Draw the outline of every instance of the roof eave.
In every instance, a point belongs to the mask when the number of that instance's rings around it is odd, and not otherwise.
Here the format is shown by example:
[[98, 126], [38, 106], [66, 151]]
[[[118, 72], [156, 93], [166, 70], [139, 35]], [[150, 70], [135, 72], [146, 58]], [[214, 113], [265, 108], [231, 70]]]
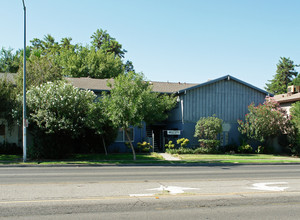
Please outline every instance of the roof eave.
[[202, 83], [198, 85], [191, 87], [178, 91], [178, 94], [181, 94], [187, 91], [197, 88], [212, 84], [222, 80], [228, 79], [226, 80], [233, 80], [245, 85], [253, 89], [260, 91], [262, 93], [266, 94], [268, 96], [273, 96], [273, 94], [268, 93], [268, 92], [261, 89], [243, 81], [236, 78], [230, 75], [225, 75], [225, 76], [212, 80], [208, 81], [204, 83]]

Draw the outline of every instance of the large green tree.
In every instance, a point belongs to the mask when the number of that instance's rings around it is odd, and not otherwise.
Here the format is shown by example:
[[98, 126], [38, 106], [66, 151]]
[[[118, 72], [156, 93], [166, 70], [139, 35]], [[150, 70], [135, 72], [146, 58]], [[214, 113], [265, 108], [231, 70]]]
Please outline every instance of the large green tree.
[[[50, 55], [37, 55], [33, 53], [32, 53], [26, 63], [26, 84], [29, 90], [31, 86], [38, 86], [44, 83], [51, 81], [61, 80], [62, 78], [61, 69], [54, 61]], [[22, 65], [19, 69], [17, 79], [17, 83], [18, 91], [22, 91], [23, 81], [23, 67]]]
[[114, 38], [109, 35], [106, 30], [98, 29], [93, 34], [91, 37], [92, 41], [92, 46], [97, 50], [101, 50], [106, 53], [112, 53], [116, 56], [121, 57], [119, 58], [124, 58], [124, 55], [126, 52], [127, 51], [123, 49], [121, 44]]
[[133, 154], [133, 159], [136, 160], [135, 150], [132, 144], [128, 130], [129, 126], [140, 126], [142, 122], [151, 123], [160, 121], [166, 119], [168, 116], [167, 112], [175, 106], [176, 102], [175, 98], [153, 92], [150, 84], [146, 82], [142, 74], [130, 72], [129, 73], [117, 76], [112, 84], [108, 84], [111, 88], [110, 94], [104, 94], [102, 100], [105, 106], [105, 111], [108, 116], [114, 125], [123, 129], [128, 140]]
[[[123, 58], [124, 58], [126, 51], [119, 42], [105, 31], [99, 28], [91, 37], [92, 41], [90, 45], [83, 46], [80, 44], [72, 44], [72, 38], [66, 37], [57, 42], [53, 36], [49, 34], [45, 35], [42, 39], [36, 38], [30, 41], [31, 45], [26, 48], [26, 55], [30, 64], [36, 66], [40, 66], [40, 69], [34, 67], [34, 76], [40, 75], [36, 78], [41, 78], [40, 73], [44, 72], [44, 69], [51, 67], [45, 62], [46, 58], [51, 64], [52, 69], [56, 68], [56, 74], [62, 74], [63, 76], [76, 77], [107, 78], [112, 78], [129, 71], [134, 71], [133, 66], [131, 61], [124, 62]], [[3, 47], [0, 54], [0, 72], [22, 72], [22, 50], [18, 50], [15, 54], [11, 48], [6, 51]], [[29, 65], [28, 70], [32, 72]], [[33, 74], [29, 73], [29, 77]]]
[[296, 78], [298, 74], [298, 73], [295, 69], [296, 66], [293, 61], [289, 58], [284, 57], [280, 57], [279, 63], [277, 65], [277, 69], [273, 79], [268, 81], [271, 83], [267, 83], [265, 89], [269, 92], [273, 94], [282, 94], [287, 92], [287, 87], [289, 83], [291, 83], [295, 76]]
[[124, 73], [124, 69], [123, 64], [120, 58], [119, 57], [114, 55], [114, 53], [105, 53], [105, 52], [101, 50], [96, 50], [98, 51], [91, 50], [87, 56], [85, 61], [87, 69], [87, 76], [93, 78], [113, 78], [119, 75]]

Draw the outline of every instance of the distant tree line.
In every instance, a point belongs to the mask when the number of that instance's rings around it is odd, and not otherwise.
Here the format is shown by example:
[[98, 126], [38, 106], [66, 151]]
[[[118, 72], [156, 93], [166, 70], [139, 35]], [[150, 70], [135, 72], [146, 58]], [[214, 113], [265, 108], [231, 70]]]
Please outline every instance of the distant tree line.
[[[117, 40], [109, 35], [106, 30], [98, 29], [91, 37], [90, 45], [72, 44], [72, 38], [68, 37], [63, 38], [58, 42], [49, 34], [45, 35], [43, 39], [34, 38], [30, 41], [31, 45], [26, 47], [26, 53], [28, 65], [27, 75], [36, 74], [37, 70], [47, 74], [44, 69], [48, 70], [45, 66], [51, 67], [52, 72], [55, 71], [56, 76], [82, 77], [101, 78], [108, 78], [115, 77], [125, 72], [134, 71], [133, 63], [130, 60], [124, 61], [125, 53], [127, 52]], [[6, 49], [2, 47], [0, 54], [0, 72], [15, 73], [22, 72], [23, 58], [23, 49], [17, 49], [14, 53], [14, 50], [10, 48]]]

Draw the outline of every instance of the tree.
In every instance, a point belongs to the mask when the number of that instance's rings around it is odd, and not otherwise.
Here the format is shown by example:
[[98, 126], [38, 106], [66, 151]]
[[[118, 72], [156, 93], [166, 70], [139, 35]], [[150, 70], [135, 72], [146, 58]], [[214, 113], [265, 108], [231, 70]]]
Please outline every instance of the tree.
[[270, 80], [269, 81], [269, 85], [267, 82], [265, 89], [269, 92], [273, 94], [279, 94], [286, 93], [288, 84], [292, 81], [294, 77], [297, 77], [298, 73], [295, 69], [296, 65], [294, 63], [290, 58], [280, 57], [279, 63], [277, 65], [276, 76], [275, 74], [274, 79]]
[[299, 155], [300, 151], [300, 101], [297, 102], [293, 104], [291, 109], [290, 112], [291, 110], [291, 115], [292, 121], [296, 127], [297, 129], [296, 140], [297, 144], [296, 151]]
[[60, 51], [60, 55], [58, 61], [60, 66], [62, 70], [62, 74], [63, 76], [82, 77], [87, 77], [88, 75], [88, 68], [86, 64], [87, 58], [90, 52], [90, 50], [86, 47], [76, 45], [74, 46], [70, 46], [70, 48], [68, 49], [63, 49]]
[[162, 120], [167, 118], [167, 114], [166, 111], [169, 110], [175, 106], [176, 102], [175, 98], [164, 95], [160, 96], [159, 94], [152, 92], [152, 89], [149, 83], [145, 81], [143, 76], [144, 75], [132, 72], [116, 77], [113, 84], [108, 84], [111, 88], [110, 94], [104, 94], [102, 100], [106, 108], [105, 111], [109, 118], [116, 127], [120, 127], [123, 129], [128, 140], [133, 154], [133, 159], [136, 160], [135, 150], [132, 144], [128, 130], [129, 126], [139, 126], [144, 121], [147, 123], [151, 123], [155, 120]]
[[13, 114], [13, 110], [14, 110], [16, 106], [16, 102], [15, 89], [12, 83], [10, 82], [5, 78], [4, 79], [0, 79], [0, 117], [1, 119], [5, 119], [8, 125], [8, 127], [11, 127], [12, 126], [14, 121]]
[[60, 45], [61, 47], [66, 49], [70, 49], [73, 45], [71, 44], [72, 38], [68, 37], [69, 38], [66, 37], [61, 39], [61, 44]]
[[293, 143], [295, 138], [296, 133], [295, 127], [292, 122], [290, 116], [288, 116], [285, 110], [281, 108], [277, 102], [271, 98], [267, 98], [265, 102], [261, 105], [256, 106], [252, 104], [248, 106], [249, 113], [245, 115], [245, 121], [238, 120], [239, 128], [240, 133], [246, 135], [249, 139], [253, 139], [264, 143], [267, 141], [271, 140], [276, 137], [279, 137], [284, 134], [288, 137], [290, 143]]
[[125, 64], [124, 65], [124, 69], [125, 73], [131, 72], [135, 72], [134, 67], [132, 61], [127, 60]]
[[295, 124], [299, 131], [300, 131], [300, 101], [297, 102], [293, 104], [292, 103], [292, 107], [290, 111], [291, 111], [291, 116], [292, 120]]
[[106, 53], [101, 50], [96, 51], [92, 50], [87, 54], [86, 58], [85, 63], [88, 72], [87, 75], [88, 76], [92, 78], [102, 78], [100, 79], [107, 78], [113, 78], [121, 74], [123, 74], [124, 71], [123, 64], [120, 58], [115, 56], [114, 53]]
[[0, 52], [0, 72], [15, 73], [18, 71], [19, 65], [18, 52], [14, 53], [13, 54], [13, 49], [9, 48], [7, 51], [5, 48], [2, 48]]
[[289, 85], [291, 85], [300, 86], [300, 74], [297, 74], [299, 75], [295, 78], [293, 80]]
[[212, 151], [216, 150], [215, 148], [219, 145], [219, 141], [217, 139], [217, 135], [222, 132], [222, 126], [223, 120], [218, 118], [214, 115], [210, 117], [204, 117], [200, 118], [195, 127], [195, 132], [194, 137], [197, 137], [199, 140], [200, 146], [207, 148]]
[[87, 127], [90, 129], [86, 134], [88, 137], [86, 141], [88, 142], [92, 139], [96, 137], [96, 142], [99, 142], [97, 143], [92, 143], [90, 149], [91, 147], [90, 151], [97, 152], [99, 152], [98, 148], [100, 142], [101, 143], [102, 143], [104, 150], [104, 151], [107, 156], [107, 147], [105, 146], [108, 146], [113, 143], [117, 136], [117, 130], [109, 119], [105, 113], [105, 107], [103, 103], [99, 97], [91, 107], [88, 115], [88, 119], [86, 123]]
[[[60, 67], [56, 64], [51, 56], [43, 55], [45, 56], [36, 56], [35, 54], [31, 54], [29, 58], [26, 63], [26, 85], [29, 90], [31, 86], [38, 86], [44, 83], [51, 81], [61, 80], [62, 76]], [[17, 81], [17, 85], [20, 91], [22, 90], [23, 82], [23, 68], [21, 65], [18, 72]]]
[[[99, 28], [91, 37], [92, 39], [91, 45], [83, 46], [79, 44], [72, 44], [72, 38], [68, 37], [62, 38], [59, 43], [55, 41], [55, 39], [52, 35], [48, 34], [43, 37], [43, 39], [35, 38], [30, 41], [32, 45], [26, 48], [26, 56], [29, 63], [34, 66], [35, 77], [39, 79], [43, 78], [44, 70], [50, 67], [56, 69], [55, 77], [59, 74], [63, 74], [64, 76], [79, 77], [104, 78], [112, 78], [124, 73], [124, 71], [134, 71], [133, 66], [131, 62], [123, 63], [123, 59], [126, 51], [119, 42], [105, 31]], [[5, 50], [3, 47], [0, 54], [0, 72], [9, 72], [13, 73], [22, 71], [22, 58], [23, 54], [22, 50], [18, 50], [14, 54], [12, 49]], [[51, 65], [46, 64], [45, 60], [51, 61]], [[30, 65], [27, 69], [30, 70]]]
[[106, 53], [112, 53], [120, 58], [124, 58], [124, 55], [127, 51], [123, 49], [122, 50], [122, 45], [109, 35], [106, 30], [98, 29], [97, 29], [91, 37], [92, 41], [91, 43], [96, 50], [101, 50]]

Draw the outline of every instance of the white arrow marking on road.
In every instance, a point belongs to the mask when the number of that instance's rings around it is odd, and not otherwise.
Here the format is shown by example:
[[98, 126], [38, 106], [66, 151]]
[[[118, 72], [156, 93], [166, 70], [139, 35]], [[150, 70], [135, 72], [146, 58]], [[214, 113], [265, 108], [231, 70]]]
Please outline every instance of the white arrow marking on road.
[[[148, 189], [146, 190], [159, 191], [161, 192], [165, 191], [173, 195], [180, 194], [184, 193], [184, 190], [194, 190], [199, 188], [178, 187], [174, 186], [165, 186], [161, 185], [159, 186], [161, 187], [152, 189]], [[133, 197], [138, 196], [152, 196], [155, 194], [130, 194], [129, 196]]]
[[271, 185], [284, 185], [289, 183], [285, 182], [273, 182], [271, 183], [256, 183], [252, 185], [255, 186], [251, 189], [263, 190], [270, 191], [283, 191], [288, 188], [290, 187], [276, 186], [268, 186]]
[[148, 190], [162, 191], [166, 191], [173, 195], [184, 193], [184, 190], [192, 190], [197, 189], [199, 188], [194, 188], [182, 187], [170, 186], [166, 186], [160, 185], [160, 187], [159, 188], [149, 189]]

